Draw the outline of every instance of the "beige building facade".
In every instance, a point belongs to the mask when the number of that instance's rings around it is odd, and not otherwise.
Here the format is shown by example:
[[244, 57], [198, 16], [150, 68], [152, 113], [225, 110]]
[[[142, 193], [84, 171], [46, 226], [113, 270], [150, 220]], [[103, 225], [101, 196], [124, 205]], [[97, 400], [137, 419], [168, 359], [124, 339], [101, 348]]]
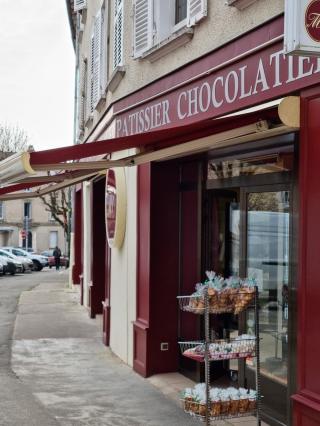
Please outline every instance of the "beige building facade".
[[[177, 296], [192, 295], [196, 283], [204, 279], [205, 267], [218, 268], [240, 248], [241, 252], [234, 261], [239, 263], [237, 274], [243, 278], [254, 270], [261, 281], [261, 307], [262, 367], [263, 419], [270, 425], [314, 425], [306, 419], [320, 418], [319, 407], [310, 409], [309, 393], [304, 394], [297, 378], [299, 373], [315, 392], [314, 382], [299, 363], [306, 353], [298, 340], [297, 295], [299, 283], [309, 279], [297, 274], [299, 255], [297, 250], [298, 232], [294, 222], [305, 207], [298, 204], [297, 164], [302, 171], [308, 161], [301, 165], [297, 145], [306, 151], [307, 129], [310, 125], [306, 99], [319, 99], [317, 75], [320, 71], [319, 58], [288, 56], [284, 54], [284, 0], [78, 0], [74, 13], [77, 66], [77, 87], [76, 144], [116, 139], [122, 149], [102, 157], [109, 160], [127, 159], [139, 154], [124, 170], [126, 180], [125, 237], [120, 247], [108, 246], [108, 220], [105, 226], [105, 203], [108, 196], [100, 189], [105, 185], [108, 192], [108, 174], [99, 176], [77, 187], [75, 194], [76, 227], [73, 237], [73, 283], [81, 285], [84, 304], [92, 316], [103, 313], [103, 339], [113, 352], [142, 376], [178, 371], [197, 381], [203, 380], [203, 369], [185, 361], [177, 345], [178, 338], [203, 339], [203, 331], [178, 309]], [[250, 238], [245, 228], [252, 213], [248, 211], [248, 194], [255, 191], [262, 193], [264, 188], [267, 198], [274, 191], [291, 208], [287, 211], [267, 212], [273, 217], [286, 215], [286, 231], [276, 231], [277, 247], [287, 247], [288, 251], [280, 261], [271, 257], [250, 268]], [[253, 113], [256, 126], [262, 119], [265, 126], [281, 126], [277, 107], [285, 96], [304, 98], [304, 132], [284, 130], [284, 138], [248, 136], [241, 133]], [[243, 158], [265, 159], [267, 155], [287, 156], [295, 161], [290, 177], [282, 175], [274, 181], [256, 177], [244, 184], [236, 165], [232, 183], [224, 181], [230, 171], [228, 161], [240, 164]], [[218, 222], [227, 217], [225, 226], [233, 222], [234, 229], [241, 228], [238, 245], [219, 255], [233, 237], [219, 229]], [[208, 173], [210, 161], [224, 172], [213, 183]], [[277, 283], [267, 266], [277, 265]], [[232, 373], [224, 364], [218, 377]], [[320, 297], [311, 280], [307, 284], [315, 296]], [[231, 276], [231, 262], [221, 273]], [[243, 386], [246, 366], [238, 373]], [[98, 275], [99, 261], [104, 263], [104, 272]], [[138, 162], [145, 154], [150, 158], [148, 163]], [[227, 143], [228, 137], [237, 139], [234, 145]], [[179, 144], [183, 144], [187, 151], [179, 150]], [[251, 326], [242, 318], [244, 328]], [[247, 384], [253, 382], [249, 372]], [[218, 139], [222, 133], [226, 140]], [[263, 241], [263, 234], [256, 242]]]
[[[76, 43], [78, 86], [77, 91], [77, 143], [83, 143], [115, 137], [119, 131], [116, 127], [116, 103], [136, 92], [143, 92], [152, 83], [172, 73], [217, 49], [284, 12], [284, 0], [229, 1], [213, 0], [204, 1], [152, 0], [116, 0], [112, 1], [88, 0], [75, 2]], [[136, 318], [136, 269], [137, 255], [136, 246], [137, 224], [137, 167], [132, 167], [125, 170], [127, 182], [127, 225], [125, 238], [122, 249], [111, 249], [111, 273], [110, 278], [112, 305], [116, 307], [111, 312], [110, 346], [121, 359], [132, 366], [133, 361], [133, 323]], [[90, 306], [89, 288], [92, 284], [91, 262], [92, 252], [90, 241], [91, 235], [91, 224], [90, 201], [92, 197], [92, 185], [84, 184], [82, 201], [83, 217], [83, 271], [84, 305]], [[120, 152], [120, 158], [130, 152]], [[178, 16], [179, 12], [181, 16], [180, 23]], [[192, 17], [192, 7], [195, 11]]]
[[2, 201], [0, 205], [0, 246], [5, 246], [26, 247], [26, 239], [23, 231], [29, 228], [28, 241], [28, 247], [39, 253], [46, 250], [51, 249], [58, 245], [65, 254], [66, 246], [64, 234], [62, 227], [55, 221], [50, 212], [47, 211], [41, 199], [37, 198], [29, 199], [6, 201]]

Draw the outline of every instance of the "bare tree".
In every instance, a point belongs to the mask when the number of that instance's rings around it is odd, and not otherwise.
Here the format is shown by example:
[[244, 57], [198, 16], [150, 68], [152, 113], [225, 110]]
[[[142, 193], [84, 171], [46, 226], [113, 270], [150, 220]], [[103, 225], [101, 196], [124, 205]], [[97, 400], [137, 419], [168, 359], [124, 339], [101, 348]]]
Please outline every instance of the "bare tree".
[[45, 210], [49, 212], [57, 223], [59, 223], [63, 229], [67, 243], [68, 251], [68, 256], [70, 249], [70, 243], [71, 221], [71, 200], [70, 189], [69, 188], [65, 189], [62, 189], [58, 191], [52, 192], [47, 195], [40, 197], [45, 206]]
[[28, 141], [29, 139], [26, 131], [18, 127], [18, 125], [13, 126], [6, 124], [0, 124], [0, 151], [6, 155], [4, 156], [8, 156], [11, 154], [23, 151], [28, 148]]

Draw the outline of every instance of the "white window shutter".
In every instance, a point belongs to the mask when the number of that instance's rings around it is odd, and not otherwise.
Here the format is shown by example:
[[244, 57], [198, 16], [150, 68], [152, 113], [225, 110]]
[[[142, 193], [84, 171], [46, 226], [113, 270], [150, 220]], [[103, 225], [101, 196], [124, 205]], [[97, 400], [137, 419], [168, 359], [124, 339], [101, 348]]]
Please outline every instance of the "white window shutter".
[[107, 44], [106, 39], [108, 30], [107, 28], [108, 18], [106, 14], [105, 2], [104, 1], [101, 9], [101, 13], [100, 36], [100, 68], [99, 91], [99, 98], [105, 95], [105, 93], [107, 82], [108, 60]]
[[205, 17], [207, 16], [207, 0], [188, 0], [187, 6], [187, 25], [189, 26], [193, 26]]
[[147, 50], [152, 47], [153, 43], [153, 0], [135, 0], [134, 3], [134, 57], [136, 58], [140, 56]]
[[74, 0], [74, 11], [76, 12], [81, 10], [85, 8], [86, 8], [87, 4], [87, 1], [85, 0]]
[[80, 75], [78, 103], [79, 103], [78, 111], [79, 129], [84, 131], [84, 127], [86, 119], [86, 102], [87, 94], [86, 96], [87, 80], [87, 63], [86, 59], [81, 60], [80, 71]]
[[117, 66], [123, 65], [123, 0], [115, 0], [114, 26], [114, 61], [113, 66], [114, 70]]
[[94, 49], [94, 32], [91, 37], [91, 42], [90, 61], [90, 79], [89, 83], [90, 91], [90, 96], [88, 100], [89, 106], [88, 104], [88, 109], [91, 115], [93, 112], [95, 107], [94, 102]]
[[101, 34], [101, 10], [97, 15], [94, 21], [94, 26], [93, 33], [91, 39], [91, 53], [90, 76], [91, 74], [90, 83], [90, 111], [92, 114], [100, 99], [101, 93], [100, 85], [101, 83], [101, 43], [102, 39]]

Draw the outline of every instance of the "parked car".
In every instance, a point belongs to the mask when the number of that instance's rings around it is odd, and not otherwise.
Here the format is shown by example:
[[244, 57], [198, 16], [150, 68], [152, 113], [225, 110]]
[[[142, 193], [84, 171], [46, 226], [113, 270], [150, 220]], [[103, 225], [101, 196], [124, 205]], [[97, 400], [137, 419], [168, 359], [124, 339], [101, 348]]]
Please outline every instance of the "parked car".
[[[4, 251], [12, 256], [13, 256], [14, 260], [16, 260], [22, 264], [22, 272], [30, 271], [34, 270], [34, 266], [33, 262], [30, 258], [18, 255], [13, 254], [15, 253], [10, 253], [3, 249], [3, 250]], [[1, 251], [2, 249], [0, 249], [0, 253], [1, 255]], [[2, 254], [3, 257], [3, 252]]]
[[[41, 255], [49, 257], [48, 258], [48, 264], [49, 268], [55, 267], [55, 259], [53, 255], [53, 249], [49, 249], [51, 250], [48, 250], [41, 252]], [[62, 254], [60, 258], [60, 266], [63, 267], [68, 268], [69, 266], [69, 258], [66, 256], [65, 256]]]
[[7, 264], [7, 269], [4, 271], [13, 275], [16, 273], [22, 273], [23, 271], [23, 265], [15, 255], [6, 251], [7, 250], [0, 249], [0, 256], [6, 258]]
[[17, 256], [22, 256], [22, 257], [31, 259], [34, 265], [34, 270], [39, 271], [40, 271], [44, 268], [42, 267], [48, 266], [48, 260], [46, 257], [36, 254], [30, 253], [21, 248], [11, 247], [2, 247], [2, 249]]
[[0, 273], [5, 276], [6, 270], [8, 267], [8, 263], [5, 257], [1, 256], [0, 257], [0, 265], [1, 265], [0, 269]]

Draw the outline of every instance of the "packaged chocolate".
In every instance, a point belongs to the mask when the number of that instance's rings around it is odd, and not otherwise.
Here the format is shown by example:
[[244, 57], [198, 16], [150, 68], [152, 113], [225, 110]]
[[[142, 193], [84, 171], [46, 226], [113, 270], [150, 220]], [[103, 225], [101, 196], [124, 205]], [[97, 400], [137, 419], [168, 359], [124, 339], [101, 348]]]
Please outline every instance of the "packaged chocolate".
[[201, 402], [200, 400], [199, 409], [199, 415], [202, 416], [206, 416], [206, 403], [203, 399]]
[[248, 411], [249, 402], [248, 397], [247, 395], [241, 395], [239, 401], [239, 413], [244, 413]]
[[216, 399], [211, 401], [211, 415], [212, 417], [216, 417], [221, 415], [221, 402], [219, 398]]
[[233, 415], [237, 415], [239, 411], [239, 396], [237, 395], [233, 395], [231, 396], [230, 407], [230, 414]]

